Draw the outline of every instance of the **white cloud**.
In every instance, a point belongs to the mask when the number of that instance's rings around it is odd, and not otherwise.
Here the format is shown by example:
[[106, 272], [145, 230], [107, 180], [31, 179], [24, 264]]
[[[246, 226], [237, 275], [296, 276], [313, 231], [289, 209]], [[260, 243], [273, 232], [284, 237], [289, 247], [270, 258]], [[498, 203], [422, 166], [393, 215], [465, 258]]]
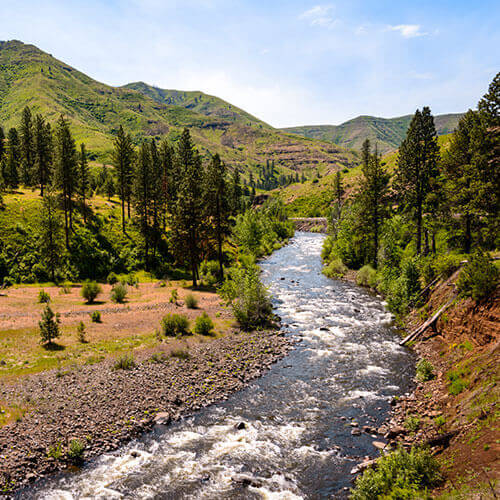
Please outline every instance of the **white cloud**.
[[331, 27], [335, 25], [336, 21], [331, 14], [333, 9], [333, 5], [317, 5], [299, 15], [299, 19], [308, 21], [311, 26]]
[[400, 33], [404, 38], [411, 38], [423, 36], [429, 34], [421, 31], [421, 26], [416, 24], [401, 24], [399, 25], [391, 25], [387, 27], [387, 30], [392, 31], [396, 31]]

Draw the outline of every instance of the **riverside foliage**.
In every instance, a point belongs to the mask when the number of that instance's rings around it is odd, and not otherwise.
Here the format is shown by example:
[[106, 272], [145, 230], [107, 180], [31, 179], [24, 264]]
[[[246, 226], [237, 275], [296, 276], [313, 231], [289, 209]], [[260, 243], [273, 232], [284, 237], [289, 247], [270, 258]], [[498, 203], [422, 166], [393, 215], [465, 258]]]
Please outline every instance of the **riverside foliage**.
[[392, 176], [368, 140], [363, 144], [361, 174], [358, 188], [345, 200], [335, 194], [336, 201], [331, 211], [329, 227], [330, 236], [326, 239], [323, 250], [326, 274], [338, 277], [344, 274], [345, 268], [360, 269], [358, 277], [361, 284], [373, 287], [384, 293], [391, 309], [400, 316], [419, 304], [422, 288], [438, 277], [446, 278], [459, 268], [463, 260], [472, 260], [461, 272], [459, 285], [462, 295], [470, 295], [476, 300], [483, 300], [498, 284], [498, 270], [489, 260], [487, 252], [497, 249], [500, 244], [498, 226], [500, 179], [498, 160], [500, 148], [500, 115], [498, 105], [500, 98], [500, 74], [496, 75], [488, 92], [479, 102], [477, 111], [468, 111], [461, 119], [446, 148], [440, 151], [431, 110], [426, 107], [416, 112], [397, 155], [395, 171]]

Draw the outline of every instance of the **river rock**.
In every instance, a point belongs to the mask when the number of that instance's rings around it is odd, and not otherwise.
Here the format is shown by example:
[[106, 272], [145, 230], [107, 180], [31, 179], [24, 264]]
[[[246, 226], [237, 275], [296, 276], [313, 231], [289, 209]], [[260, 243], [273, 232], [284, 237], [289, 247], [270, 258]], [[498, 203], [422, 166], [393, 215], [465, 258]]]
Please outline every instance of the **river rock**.
[[154, 423], [158, 425], [168, 425], [171, 421], [171, 417], [169, 413], [165, 412], [160, 412], [155, 415]]
[[373, 441], [372, 444], [375, 448], [380, 449], [385, 449], [386, 445], [387, 447], [386, 443], [385, 443], [378, 441]]
[[261, 481], [254, 477], [246, 474], [237, 474], [232, 477], [233, 481], [237, 483], [241, 484], [246, 487], [251, 486], [257, 488], [261, 487], [263, 483]]
[[234, 425], [235, 429], [240, 430], [246, 429], [247, 426], [245, 422], [241, 421]]

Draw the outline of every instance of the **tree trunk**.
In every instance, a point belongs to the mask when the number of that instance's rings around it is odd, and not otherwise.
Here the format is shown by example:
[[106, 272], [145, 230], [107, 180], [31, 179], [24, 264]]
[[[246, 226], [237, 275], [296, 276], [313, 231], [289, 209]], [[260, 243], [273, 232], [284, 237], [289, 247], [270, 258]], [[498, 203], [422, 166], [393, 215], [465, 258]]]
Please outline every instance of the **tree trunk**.
[[417, 255], [420, 255], [421, 251], [422, 228], [422, 205], [420, 201], [417, 201], [417, 225], [416, 246], [416, 251]]
[[464, 244], [465, 248], [465, 253], [468, 254], [470, 253], [472, 244], [471, 227], [471, 218], [470, 213], [467, 212], [465, 216], [465, 240]]

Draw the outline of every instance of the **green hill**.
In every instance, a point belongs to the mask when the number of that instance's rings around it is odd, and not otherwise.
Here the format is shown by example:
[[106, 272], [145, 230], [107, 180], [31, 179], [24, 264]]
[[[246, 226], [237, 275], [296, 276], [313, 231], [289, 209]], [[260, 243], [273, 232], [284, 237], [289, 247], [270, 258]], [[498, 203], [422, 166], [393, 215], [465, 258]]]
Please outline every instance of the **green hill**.
[[[390, 119], [368, 116], [360, 116], [337, 126], [332, 125], [302, 126], [282, 129], [287, 132], [294, 133], [302, 136], [331, 142], [350, 149], [360, 150], [363, 141], [368, 138], [373, 143], [377, 143], [380, 152], [385, 153], [397, 149], [403, 140], [413, 115], [407, 115]], [[456, 126], [462, 114], [446, 114], [435, 116], [435, 124], [438, 135], [444, 135], [452, 132]]]
[[36, 113], [41, 113], [53, 123], [61, 113], [69, 118], [76, 141], [85, 141], [94, 158], [105, 161], [109, 158], [113, 137], [121, 123], [137, 143], [148, 137], [177, 139], [183, 127], [189, 127], [202, 154], [218, 152], [230, 166], [238, 166], [245, 172], [268, 160], [274, 160], [276, 165], [282, 172], [316, 170], [327, 172], [339, 167], [352, 166], [357, 159], [354, 153], [327, 142], [301, 137], [275, 129], [242, 110], [218, 98], [201, 93], [157, 89], [142, 83], [136, 83], [121, 87], [113, 87], [97, 81], [34, 46], [17, 41], [0, 42], [0, 124], [5, 128], [18, 126], [22, 110], [27, 104]]

